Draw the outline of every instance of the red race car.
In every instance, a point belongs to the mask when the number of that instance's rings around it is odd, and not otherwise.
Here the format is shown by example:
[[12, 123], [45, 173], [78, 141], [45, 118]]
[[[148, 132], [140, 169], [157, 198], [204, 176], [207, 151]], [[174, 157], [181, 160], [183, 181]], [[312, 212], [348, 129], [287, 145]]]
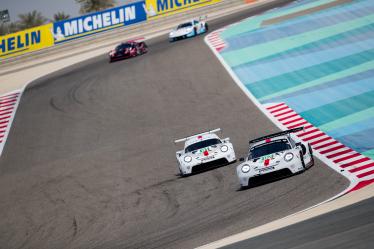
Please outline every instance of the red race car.
[[143, 42], [127, 41], [129, 42], [122, 43], [118, 45], [115, 49], [110, 51], [109, 54], [109, 62], [112, 62], [118, 60], [137, 56], [145, 53], [149, 50], [148, 49], [147, 45]]

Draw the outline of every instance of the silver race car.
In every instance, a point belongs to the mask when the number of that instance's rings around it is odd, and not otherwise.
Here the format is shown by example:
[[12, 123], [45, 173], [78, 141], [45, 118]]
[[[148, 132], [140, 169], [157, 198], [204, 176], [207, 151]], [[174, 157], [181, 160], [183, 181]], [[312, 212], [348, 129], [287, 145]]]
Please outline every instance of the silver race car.
[[249, 152], [247, 158], [241, 158], [242, 163], [237, 166], [237, 175], [242, 188], [249, 187], [257, 184], [259, 179], [261, 182], [284, 177], [290, 175], [303, 171], [310, 167], [314, 164], [313, 152], [310, 144], [304, 142], [299, 139], [292, 133], [302, 131], [303, 127], [292, 129], [258, 138], [250, 141]]
[[219, 128], [213, 130], [198, 134], [197, 134], [180, 139], [174, 141], [176, 142], [174, 143], [185, 142], [184, 149], [176, 152], [176, 157], [178, 162], [178, 166], [181, 176], [185, 176], [211, 168], [228, 164], [236, 161], [236, 158], [233, 146], [230, 142], [230, 138], [220, 139], [215, 133], [221, 130]]
[[194, 20], [187, 22], [179, 25], [169, 33], [169, 41], [172, 42], [179, 39], [182, 39], [195, 36], [204, 33], [208, 31], [208, 25], [206, 22], [199, 20]]

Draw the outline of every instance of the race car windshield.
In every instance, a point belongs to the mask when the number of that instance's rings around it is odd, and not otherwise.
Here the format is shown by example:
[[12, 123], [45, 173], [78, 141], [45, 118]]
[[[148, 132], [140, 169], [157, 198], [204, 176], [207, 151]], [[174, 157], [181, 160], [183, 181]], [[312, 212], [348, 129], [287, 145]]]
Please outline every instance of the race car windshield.
[[190, 27], [193, 25], [190, 23], [186, 23], [178, 25], [177, 29], [188, 28], [186, 27]]
[[122, 50], [128, 48], [132, 47], [131, 46], [130, 44], [120, 44], [122, 45], [118, 45], [115, 50], [117, 51]]
[[214, 145], [219, 144], [222, 142], [218, 139], [210, 139], [206, 140], [192, 144], [185, 149], [185, 153], [191, 152], [199, 149], [208, 147]]
[[250, 153], [249, 154], [249, 159], [255, 159], [260, 157], [278, 152], [287, 150], [291, 148], [290, 144], [288, 143], [287, 139], [283, 139], [279, 140], [275, 140], [269, 143], [262, 144], [251, 149]]

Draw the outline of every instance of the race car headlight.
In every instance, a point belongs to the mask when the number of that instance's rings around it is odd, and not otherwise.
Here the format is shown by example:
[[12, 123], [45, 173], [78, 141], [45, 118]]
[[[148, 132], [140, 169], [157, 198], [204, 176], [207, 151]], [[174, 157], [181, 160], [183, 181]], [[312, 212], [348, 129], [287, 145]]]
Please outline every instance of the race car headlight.
[[284, 157], [285, 161], [291, 161], [294, 157], [293, 153], [286, 153]]
[[243, 173], [248, 173], [250, 170], [250, 166], [248, 165], [244, 165], [244, 167], [243, 165], [241, 169]]
[[184, 161], [188, 163], [192, 161], [192, 157], [190, 156], [185, 156], [184, 159]]
[[228, 150], [228, 146], [224, 145], [219, 149], [223, 152], [227, 152]]

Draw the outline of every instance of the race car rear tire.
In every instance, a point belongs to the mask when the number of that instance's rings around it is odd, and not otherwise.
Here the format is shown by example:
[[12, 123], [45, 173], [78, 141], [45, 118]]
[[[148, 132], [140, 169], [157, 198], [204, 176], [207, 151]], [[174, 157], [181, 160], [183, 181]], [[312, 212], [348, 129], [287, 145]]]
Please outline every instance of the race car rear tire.
[[194, 32], [193, 36], [197, 36], [197, 30], [195, 26], [194, 31]]
[[208, 30], [208, 25], [209, 24], [205, 23], [205, 32], [209, 31]]

